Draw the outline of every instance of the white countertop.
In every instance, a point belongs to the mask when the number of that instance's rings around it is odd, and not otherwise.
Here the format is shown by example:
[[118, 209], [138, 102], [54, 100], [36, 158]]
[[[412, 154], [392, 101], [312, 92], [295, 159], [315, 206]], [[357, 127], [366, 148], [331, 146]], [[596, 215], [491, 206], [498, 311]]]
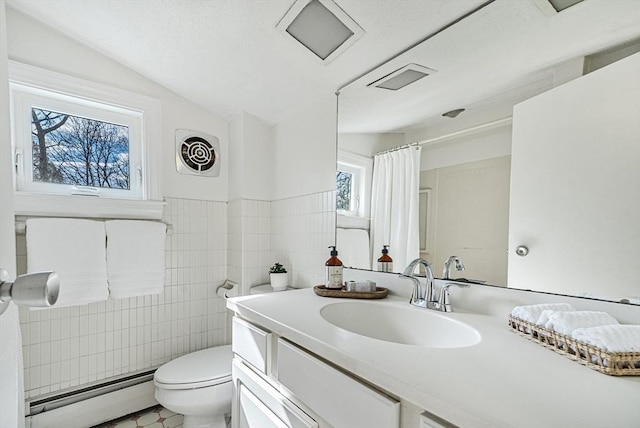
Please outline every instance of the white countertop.
[[[613, 428], [640, 427], [640, 377], [614, 377], [597, 372], [515, 334], [508, 329], [507, 320], [500, 317], [467, 313], [443, 314], [475, 327], [483, 338], [478, 345], [462, 348], [429, 348], [387, 342], [359, 335], [334, 326], [320, 316], [322, 306], [344, 300], [316, 296], [311, 288], [284, 292], [238, 297], [228, 300], [227, 307], [242, 316], [292, 341], [394, 395], [461, 427], [609, 427]], [[428, 310], [409, 306], [407, 299], [391, 295], [384, 299], [375, 301], [376, 304], [405, 306], [412, 310]], [[407, 325], [407, 329], [423, 327], [417, 325]]]

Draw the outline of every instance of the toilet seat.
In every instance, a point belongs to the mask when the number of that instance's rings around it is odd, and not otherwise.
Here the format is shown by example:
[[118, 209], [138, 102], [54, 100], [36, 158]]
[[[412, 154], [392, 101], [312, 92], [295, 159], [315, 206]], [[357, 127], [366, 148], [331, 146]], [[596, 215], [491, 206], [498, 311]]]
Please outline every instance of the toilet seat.
[[182, 356], [165, 364], [156, 370], [154, 377], [154, 383], [156, 387], [164, 389], [195, 389], [217, 385], [231, 381], [231, 369], [232, 355], [231, 346], [227, 345], [205, 349]]

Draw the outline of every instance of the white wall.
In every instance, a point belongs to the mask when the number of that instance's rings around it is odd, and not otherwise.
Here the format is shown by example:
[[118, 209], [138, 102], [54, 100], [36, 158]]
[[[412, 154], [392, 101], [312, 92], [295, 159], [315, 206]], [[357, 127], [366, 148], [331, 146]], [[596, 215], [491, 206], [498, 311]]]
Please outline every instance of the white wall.
[[271, 207], [271, 245], [274, 261], [279, 261], [287, 267], [292, 285], [299, 287], [308, 287], [324, 283], [324, 263], [329, 257], [329, 251], [327, 247], [335, 244], [335, 191], [336, 145], [336, 97], [332, 94], [328, 94], [305, 108], [292, 113], [287, 119], [273, 127], [273, 140], [275, 147], [273, 195]]
[[[165, 196], [205, 200], [228, 201], [229, 146], [228, 141], [228, 125], [226, 121], [157, 84], [134, 72], [126, 67], [52, 29], [18, 12], [8, 9], [7, 18], [7, 31], [9, 58], [18, 61], [89, 80], [117, 87], [159, 99], [162, 105], [163, 123], [163, 140], [152, 144], [163, 144], [163, 180]], [[202, 177], [180, 174], [175, 169], [175, 132], [176, 128], [186, 128], [214, 135], [220, 139], [222, 164], [219, 178]]]
[[[11, 158], [11, 145], [9, 123], [9, 92], [7, 62], [7, 42], [5, 28], [5, 0], [0, 0], [0, 268], [5, 269], [9, 274], [8, 280], [14, 280], [16, 273], [15, 229], [13, 215], [13, 184]], [[18, 319], [18, 309], [12, 302], [5, 313], [0, 316], [0, 364], [0, 419], [0, 428], [24, 427], [24, 394], [22, 372], [22, 356], [21, 352], [22, 341]]]
[[378, 134], [374, 133], [360, 134], [349, 134], [346, 133], [338, 135], [338, 139], [339, 149], [369, 157], [373, 157], [375, 153], [397, 147], [404, 144], [404, 134], [400, 133], [388, 133]]
[[[5, 27], [5, 0], [0, 0], [0, 120], [2, 124], [0, 136], [0, 267], [8, 271], [10, 280], [15, 278], [16, 270], [13, 207], [13, 193], [10, 138], [9, 127], [3, 125], [9, 123], [9, 101], [7, 59], [7, 49]], [[12, 302], [7, 311], [0, 318], [0, 428], [24, 427], [23, 386], [22, 380], [21, 339], [17, 308]]]
[[[640, 54], [636, 54], [517, 105], [514, 110], [509, 243], [509, 286], [527, 289], [545, 289], [567, 294], [590, 293], [615, 297], [639, 297], [638, 280], [640, 273], [640, 140]], [[530, 253], [525, 257], [517, 257], [513, 251], [518, 245], [528, 245]]]
[[327, 94], [304, 108], [294, 112], [288, 117], [273, 127], [273, 139], [275, 146], [273, 200], [277, 200], [333, 190], [335, 190], [336, 144], [336, 96], [332, 94]]
[[272, 191], [274, 153], [270, 126], [256, 116], [244, 112], [230, 121], [230, 153], [231, 161], [229, 179], [229, 200], [237, 199], [270, 200]]
[[421, 155], [421, 169], [422, 171], [496, 158], [506, 156], [511, 153], [511, 126], [507, 125], [491, 130], [475, 133], [459, 138], [452, 139], [439, 144], [429, 145], [424, 145]]
[[432, 253], [425, 257], [434, 264], [436, 275], [440, 276], [444, 262], [449, 256], [456, 255], [462, 259], [466, 269], [462, 272], [452, 271], [452, 278], [462, 277], [486, 281], [490, 284], [507, 286], [507, 265], [510, 156], [505, 156], [455, 165], [421, 172], [421, 187], [432, 188], [433, 220], [433, 232], [431, 238]]

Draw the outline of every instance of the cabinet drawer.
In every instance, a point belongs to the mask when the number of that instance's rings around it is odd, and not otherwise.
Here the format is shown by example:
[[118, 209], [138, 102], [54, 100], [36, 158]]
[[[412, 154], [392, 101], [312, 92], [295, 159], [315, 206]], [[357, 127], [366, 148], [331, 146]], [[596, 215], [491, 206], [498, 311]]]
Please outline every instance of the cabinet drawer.
[[376, 427], [394, 428], [399, 426], [400, 403], [386, 396], [323, 362], [301, 349], [279, 338], [277, 353], [278, 381], [301, 401], [335, 428]]
[[282, 428], [318, 428], [318, 424], [314, 420], [283, 396], [278, 391], [241, 363], [234, 359], [232, 369], [235, 388], [234, 395], [232, 423], [232, 428], [269, 428], [273, 427]]
[[233, 352], [241, 357], [261, 372], [267, 374], [270, 353], [271, 333], [263, 330], [241, 319], [234, 317], [232, 327], [232, 348]]

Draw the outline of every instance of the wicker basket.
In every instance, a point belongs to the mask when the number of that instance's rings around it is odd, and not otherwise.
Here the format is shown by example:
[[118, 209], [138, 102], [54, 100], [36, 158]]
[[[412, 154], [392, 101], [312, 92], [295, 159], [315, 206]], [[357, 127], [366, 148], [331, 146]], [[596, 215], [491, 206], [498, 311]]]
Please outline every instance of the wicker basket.
[[610, 352], [574, 339], [570, 337], [541, 327], [537, 325], [509, 315], [509, 327], [513, 332], [529, 339], [570, 359], [578, 362], [594, 370], [613, 376], [635, 376], [640, 375], [640, 352]]

